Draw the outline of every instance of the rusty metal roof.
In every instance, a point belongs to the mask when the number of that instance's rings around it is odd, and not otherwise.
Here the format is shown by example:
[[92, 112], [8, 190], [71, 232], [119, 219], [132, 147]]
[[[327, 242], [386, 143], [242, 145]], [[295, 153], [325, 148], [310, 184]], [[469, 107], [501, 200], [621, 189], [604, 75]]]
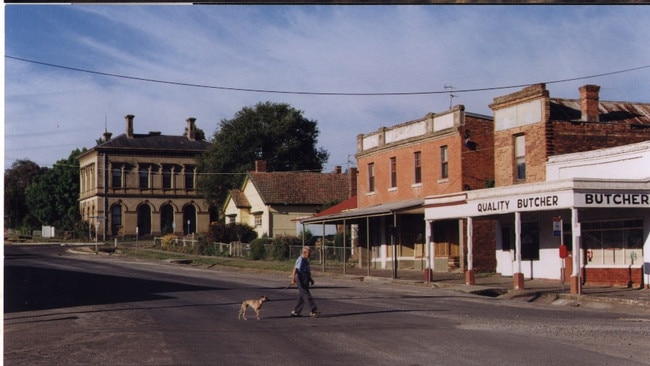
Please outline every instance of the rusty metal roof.
[[[606, 123], [619, 123], [624, 124], [650, 126], [650, 104], [646, 103], [615, 102], [609, 101], [599, 101], [599, 122]], [[575, 99], [550, 98], [550, 121], [581, 121], [581, 114], [580, 101]]]

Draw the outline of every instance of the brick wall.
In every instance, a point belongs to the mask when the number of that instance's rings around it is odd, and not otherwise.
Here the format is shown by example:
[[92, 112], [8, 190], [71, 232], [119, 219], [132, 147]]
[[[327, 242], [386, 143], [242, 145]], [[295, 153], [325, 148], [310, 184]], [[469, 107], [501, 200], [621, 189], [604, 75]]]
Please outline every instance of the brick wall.
[[461, 152], [462, 176], [462, 184], [461, 186], [463, 190], [473, 190], [486, 188], [488, 183], [494, 181], [494, 128], [493, 122], [488, 120], [466, 116], [465, 121], [465, 128], [463, 134], [466, 140]]
[[643, 277], [642, 268], [585, 268], [583, 272], [584, 278], [584, 283], [592, 285], [600, 285], [619, 286], [639, 288], [643, 286]]
[[[546, 131], [543, 123], [538, 123], [506, 130], [495, 132], [494, 138], [495, 149], [494, 153], [495, 179], [495, 186], [508, 186], [520, 183], [528, 183], [545, 181], [546, 177], [545, 175], [546, 169], [545, 165], [547, 156], [546, 143]], [[525, 135], [526, 177], [525, 181], [517, 182], [516, 177], [515, 155], [514, 146], [515, 136], [521, 134]]]
[[650, 128], [633, 128], [627, 124], [605, 123], [571, 122], [551, 121], [550, 136], [553, 142], [553, 149], [549, 152], [549, 156], [569, 153], [586, 151], [604, 148], [620, 146], [650, 140]]

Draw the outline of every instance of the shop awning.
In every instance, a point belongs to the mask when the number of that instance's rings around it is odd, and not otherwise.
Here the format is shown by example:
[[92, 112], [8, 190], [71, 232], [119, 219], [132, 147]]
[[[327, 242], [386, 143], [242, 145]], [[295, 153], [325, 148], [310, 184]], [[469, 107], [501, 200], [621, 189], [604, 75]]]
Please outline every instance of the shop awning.
[[346, 220], [359, 219], [368, 217], [383, 216], [395, 214], [424, 214], [424, 199], [414, 199], [412, 200], [407, 200], [351, 210], [323, 216], [315, 216], [301, 220], [302, 224], [328, 223]]

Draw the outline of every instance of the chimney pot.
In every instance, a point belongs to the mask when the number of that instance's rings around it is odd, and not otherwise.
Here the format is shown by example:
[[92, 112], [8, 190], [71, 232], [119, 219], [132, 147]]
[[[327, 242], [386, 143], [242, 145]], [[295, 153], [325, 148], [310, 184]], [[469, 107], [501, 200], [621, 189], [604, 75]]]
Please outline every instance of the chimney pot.
[[336, 167], [335, 165], [334, 173], [337, 174], [341, 174], [342, 172], [342, 167], [338, 165]]
[[600, 86], [596, 85], [586, 85], [579, 88], [580, 94], [581, 121], [589, 122], [599, 122], [599, 92]]

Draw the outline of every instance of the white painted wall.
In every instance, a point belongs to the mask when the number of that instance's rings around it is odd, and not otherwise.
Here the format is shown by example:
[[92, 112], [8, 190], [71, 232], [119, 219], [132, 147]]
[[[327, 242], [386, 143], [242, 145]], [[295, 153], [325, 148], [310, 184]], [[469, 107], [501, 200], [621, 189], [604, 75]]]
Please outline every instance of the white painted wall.
[[642, 179], [650, 177], [650, 141], [611, 148], [601, 149], [585, 152], [561, 155], [549, 158], [546, 167], [546, 173], [547, 181], [572, 178], [628, 179]]

